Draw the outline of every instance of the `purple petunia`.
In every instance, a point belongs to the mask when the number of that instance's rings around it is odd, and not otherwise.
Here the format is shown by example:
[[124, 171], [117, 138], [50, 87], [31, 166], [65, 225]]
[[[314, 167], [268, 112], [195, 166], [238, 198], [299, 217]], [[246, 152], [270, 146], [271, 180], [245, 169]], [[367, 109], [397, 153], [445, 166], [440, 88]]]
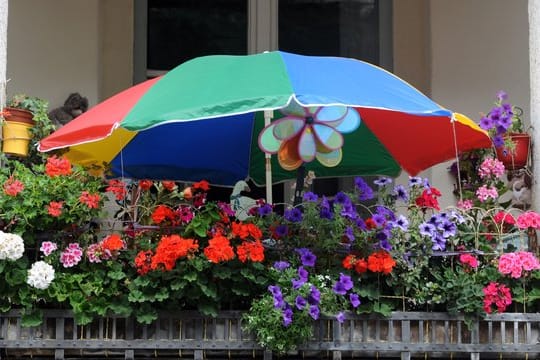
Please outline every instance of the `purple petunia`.
[[373, 189], [360, 177], [356, 177], [354, 180], [356, 188], [358, 191], [358, 199], [359, 201], [363, 201], [373, 199], [374, 195], [373, 193]]
[[311, 305], [309, 308], [309, 315], [315, 320], [317, 320], [319, 318], [320, 312], [319, 307], [316, 305]]
[[276, 227], [274, 231], [275, 235], [276, 236], [280, 238], [287, 236], [289, 232], [289, 229], [287, 225], [285, 224], [281, 224], [277, 226]]
[[339, 323], [343, 323], [345, 319], [345, 315], [343, 311], [342, 313], [341, 311], [336, 315], [336, 319]]
[[312, 192], [306, 192], [303, 197], [303, 200], [307, 202], [317, 202], [318, 200], [318, 195]]
[[282, 271], [290, 267], [290, 264], [286, 261], [276, 261], [273, 265], [274, 269], [279, 270], [277, 271]]
[[290, 209], [286, 209], [284, 215], [285, 219], [291, 222], [297, 223], [302, 221], [303, 217], [302, 211], [298, 208], [294, 208]]
[[307, 305], [307, 301], [300, 295], [296, 297], [295, 302], [296, 307], [298, 310], [302, 310]]
[[351, 304], [354, 308], [357, 308], [361, 303], [360, 299], [359, 298], [358, 294], [354, 293], [352, 293], [349, 295], [349, 299]]
[[292, 309], [288, 308], [282, 311], [284, 312], [282, 313], [283, 317], [283, 324], [286, 328], [287, 327], [292, 323], [293, 313]]
[[319, 304], [320, 300], [320, 292], [317, 287], [316, 287], [312, 285], [308, 296], [308, 300], [309, 304], [314, 305], [315, 305]]
[[397, 199], [405, 202], [408, 201], [409, 197], [407, 192], [404, 186], [400, 184], [398, 185], [396, 185], [393, 190], [393, 194]]
[[392, 183], [392, 179], [388, 177], [380, 177], [374, 181], [372, 182], [376, 185], [380, 187], [382, 187], [388, 185]]
[[296, 252], [300, 254], [301, 260], [303, 266], [314, 267], [316, 261], [316, 257], [309, 249], [305, 248], [298, 248], [300, 249], [296, 249]]
[[337, 281], [334, 285], [332, 289], [333, 289], [334, 293], [341, 295], [345, 295], [347, 291], [351, 289], [353, 287], [353, 283], [350, 276], [349, 276], [342, 273], [341, 272], [339, 281]]
[[259, 216], [263, 217], [266, 216], [270, 215], [272, 212], [272, 206], [268, 204], [264, 204], [264, 205], [258, 208], [258, 212]]

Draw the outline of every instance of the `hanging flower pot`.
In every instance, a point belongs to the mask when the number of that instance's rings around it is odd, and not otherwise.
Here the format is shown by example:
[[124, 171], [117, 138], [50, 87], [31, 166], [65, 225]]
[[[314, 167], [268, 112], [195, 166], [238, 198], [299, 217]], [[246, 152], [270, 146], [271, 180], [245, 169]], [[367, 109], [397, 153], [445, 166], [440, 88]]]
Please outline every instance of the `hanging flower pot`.
[[31, 137], [30, 129], [35, 125], [32, 112], [26, 110], [15, 108], [6, 107], [3, 112], [4, 116], [4, 123], [2, 127], [2, 150], [4, 153], [24, 157], [28, 155], [28, 148]]
[[522, 168], [526, 166], [528, 162], [530, 147], [530, 135], [525, 133], [512, 133], [508, 135], [508, 136], [514, 145], [514, 149], [509, 148], [505, 146], [502, 146], [496, 149], [497, 158], [502, 162], [507, 170], [516, 170]]

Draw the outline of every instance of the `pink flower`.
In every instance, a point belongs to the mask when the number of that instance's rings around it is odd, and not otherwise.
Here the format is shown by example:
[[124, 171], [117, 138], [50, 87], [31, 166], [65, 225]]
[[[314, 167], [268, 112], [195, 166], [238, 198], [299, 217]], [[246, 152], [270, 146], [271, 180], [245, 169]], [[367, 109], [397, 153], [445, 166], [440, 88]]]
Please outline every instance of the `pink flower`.
[[478, 266], [478, 261], [476, 257], [470, 254], [466, 253], [465, 254], [461, 254], [459, 257], [459, 261], [463, 264], [467, 265], [474, 269], [476, 269]]
[[476, 194], [477, 197], [480, 202], [484, 202], [488, 200], [489, 198], [496, 199], [498, 198], [498, 194], [497, 189], [493, 186], [492, 185], [489, 189], [486, 185], [483, 185], [483, 186], [477, 189]]
[[512, 298], [511, 293], [509, 288], [502, 284], [494, 282], [490, 282], [483, 290], [484, 294], [484, 311], [489, 314], [493, 312], [492, 305], [495, 305], [497, 308], [497, 312], [501, 313], [505, 311], [508, 305], [512, 304]]
[[501, 274], [505, 275], [509, 275], [513, 278], [520, 278], [523, 274], [524, 271], [530, 271], [540, 269], [540, 263], [536, 257], [530, 252], [521, 251], [519, 252], [502, 254], [499, 259], [498, 269]]
[[78, 243], [70, 243], [66, 249], [62, 253], [60, 257], [60, 261], [65, 268], [72, 267], [76, 265], [80, 262], [82, 258], [83, 252], [81, 248]]
[[483, 179], [492, 176], [496, 178], [501, 177], [505, 173], [505, 168], [502, 162], [497, 159], [491, 158], [486, 158], [482, 163], [478, 171], [479, 176]]
[[527, 212], [520, 214], [517, 220], [517, 226], [521, 229], [531, 228], [538, 229], [540, 228], [540, 214], [537, 213], [533, 211], [527, 211]]
[[49, 241], [45, 241], [41, 244], [40, 251], [42, 251], [45, 256], [47, 256], [49, 255], [57, 249], [57, 244]]
[[470, 210], [473, 206], [473, 201], [469, 199], [465, 199], [467, 200], [462, 200], [458, 201], [457, 206], [460, 209], [465, 211]]

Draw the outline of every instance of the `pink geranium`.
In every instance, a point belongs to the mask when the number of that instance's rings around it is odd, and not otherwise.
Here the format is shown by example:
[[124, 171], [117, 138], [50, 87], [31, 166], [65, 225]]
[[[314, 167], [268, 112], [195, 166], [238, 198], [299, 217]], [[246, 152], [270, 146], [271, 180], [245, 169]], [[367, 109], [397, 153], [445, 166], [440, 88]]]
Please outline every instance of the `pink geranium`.
[[523, 213], [518, 217], [517, 222], [517, 226], [521, 229], [525, 229], [530, 228], [539, 229], [540, 227], [540, 214], [537, 213], [533, 211], [528, 211], [524, 213]]
[[530, 271], [540, 269], [540, 264], [537, 258], [530, 252], [520, 251], [521, 252], [506, 253], [501, 255], [499, 259], [498, 269], [501, 274], [505, 275], [509, 275], [513, 278], [521, 278], [524, 274], [525, 271]]
[[81, 261], [83, 253], [82, 249], [78, 243], [70, 243], [66, 249], [62, 253], [60, 257], [60, 261], [65, 268], [72, 267], [76, 265]]
[[501, 313], [505, 311], [507, 307], [512, 303], [512, 298], [511, 293], [509, 288], [502, 284], [494, 282], [490, 282], [483, 290], [484, 294], [484, 311], [489, 314], [493, 312], [493, 305], [495, 305], [497, 309], [497, 312]]

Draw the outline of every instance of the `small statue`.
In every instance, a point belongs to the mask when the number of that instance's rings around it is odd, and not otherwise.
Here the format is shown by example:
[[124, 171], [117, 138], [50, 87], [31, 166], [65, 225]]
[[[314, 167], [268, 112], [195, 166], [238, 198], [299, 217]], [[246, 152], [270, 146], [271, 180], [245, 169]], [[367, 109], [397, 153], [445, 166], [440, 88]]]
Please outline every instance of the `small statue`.
[[73, 93], [68, 96], [63, 106], [54, 109], [49, 112], [48, 115], [50, 119], [57, 128], [61, 127], [69, 122], [76, 117], [88, 110], [88, 99], [82, 96], [78, 93]]

